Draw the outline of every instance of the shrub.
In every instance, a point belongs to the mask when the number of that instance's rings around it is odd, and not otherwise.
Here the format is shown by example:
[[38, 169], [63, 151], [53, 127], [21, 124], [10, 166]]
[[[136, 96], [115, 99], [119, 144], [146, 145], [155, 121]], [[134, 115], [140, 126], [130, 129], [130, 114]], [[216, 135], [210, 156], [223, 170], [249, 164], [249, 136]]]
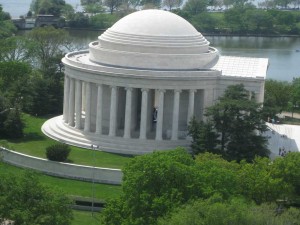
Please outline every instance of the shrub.
[[66, 161], [71, 150], [69, 146], [65, 144], [55, 144], [46, 148], [46, 156], [49, 160], [62, 162]]

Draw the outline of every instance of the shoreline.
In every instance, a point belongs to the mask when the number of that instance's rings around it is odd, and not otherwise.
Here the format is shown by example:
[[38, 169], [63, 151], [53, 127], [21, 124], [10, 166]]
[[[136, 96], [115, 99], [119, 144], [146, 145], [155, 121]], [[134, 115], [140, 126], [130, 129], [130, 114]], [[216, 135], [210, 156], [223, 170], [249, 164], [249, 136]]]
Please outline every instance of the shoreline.
[[[291, 37], [300, 38], [300, 35], [296, 35], [280, 34], [277, 35], [273, 34], [263, 34], [265, 35], [259, 34], [233, 34], [219, 33], [215, 33], [203, 32], [197, 31], [199, 32], [204, 36], [216, 36], [233, 37]], [[107, 30], [107, 29], [88, 28], [76, 28], [68, 27], [64, 27], [61, 29], [71, 30], [75, 30], [94, 31], [98, 31], [103, 32]]]

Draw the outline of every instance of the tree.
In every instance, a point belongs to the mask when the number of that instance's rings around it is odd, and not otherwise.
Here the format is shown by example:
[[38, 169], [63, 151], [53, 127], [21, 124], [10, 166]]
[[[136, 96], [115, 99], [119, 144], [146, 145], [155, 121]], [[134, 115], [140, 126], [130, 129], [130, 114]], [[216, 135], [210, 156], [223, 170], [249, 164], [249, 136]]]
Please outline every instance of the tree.
[[189, 203], [171, 213], [166, 217], [159, 220], [159, 225], [187, 225], [185, 224], [194, 225], [203, 225], [201, 224], [210, 225], [237, 225], [270, 224], [274, 225], [289, 224], [297, 224], [300, 218], [300, 210], [295, 208], [285, 209], [283, 213], [279, 214], [277, 212], [278, 205], [274, 204], [263, 204], [258, 206], [239, 197], [236, 197], [230, 200], [224, 200], [216, 195], [209, 199], [205, 200], [198, 200]]
[[4, 12], [2, 7], [0, 4], [0, 39], [9, 37], [13, 35], [17, 30], [16, 28], [10, 19], [11, 19], [9, 13]]
[[291, 3], [292, 3], [293, 0], [274, 0], [275, 4], [278, 6], [280, 6], [284, 8], [288, 8], [286, 7]]
[[197, 154], [206, 152], [219, 153], [217, 149], [218, 140], [218, 135], [217, 133], [213, 131], [213, 127], [211, 123], [209, 122], [206, 123], [202, 121], [198, 122], [194, 116], [189, 123], [188, 130], [189, 130], [189, 134], [192, 138], [192, 142], [191, 146], [193, 153], [193, 154], [197, 155]]
[[[275, 177], [283, 179], [287, 184], [291, 185], [293, 197], [297, 196], [299, 199], [300, 195], [300, 172], [299, 168], [300, 158], [300, 153], [298, 152], [290, 152], [283, 158], [276, 158], [273, 163], [272, 168], [273, 166], [273, 170], [272, 173], [273, 173]], [[289, 196], [289, 192], [285, 193], [288, 198]]]
[[156, 224], [157, 218], [164, 215], [172, 209], [191, 199], [201, 195], [200, 185], [196, 174], [192, 166], [194, 162], [190, 155], [184, 149], [178, 149], [174, 151], [158, 152], [134, 158], [124, 169], [123, 184], [122, 183], [123, 193], [120, 199], [109, 203], [103, 212], [103, 224], [128, 224], [137, 225]]
[[201, 184], [198, 188], [202, 190], [203, 195], [201, 197], [206, 199], [212, 196], [217, 193], [219, 195], [223, 197], [221, 198], [227, 199], [240, 194], [239, 189], [240, 184], [238, 178], [237, 174], [238, 174], [240, 168], [239, 164], [233, 161], [229, 163], [227, 160], [223, 159], [221, 155], [218, 155], [206, 152], [207, 153], [198, 154], [195, 158], [195, 166], [198, 176], [198, 180], [200, 178]]
[[256, 155], [266, 157], [270, 154], [267, 148], [267, 139], [259, 133], [266, 131], [266, 126], [262, 120], [261, 111], [261, 104], [255, 102], [254, 98], [248, 99], [250, 98], [249, 93], [242, 84], [229, 86], [225, 91], [224, 96], [220, 98], [218, 103], [208, 108], [207, 107], [206, 115], [213, 125], [217, 133], [220, 134], [220, 149], [225, 156], [230, 160], [235, 160], [239, 161], [245, 158], [249, 163], [254, 159]]
[[56, 16], [60, 16], [62, 11], [62, 10], [65, 6], [66, 5], [65, 0], [32, 0], [30, 8], [30, 10], [34, 12], [36, 14], [34, 15], [43, 14], [48, 14]]
[[67, 225], [71, 224], [72, 215], [72, 211], [70, 207], [70, 200], [59, 190], [53, 189], [41, 184], [36, 176], [31, 172], [26, 171], [19, 176], [12, 174], [0, 174], [0, 223], [2, 224], [4, 220], [11, 220], [17, 225], [25, 224], [48, 225], [59, 225], [63, 224]]
[[[70, 40], [68, 34], [65, 30], [60, 29], [56, 29], [51, 26], [47, 26], [49, 27], [44, 27], [36, 28], [27, 34], [27, 38], [31, 41], [33, 47], [31, 50], [31, 56], [36, 58], [37, 62], [40, 64], [41, 70], [45, 73], [49, 72], [49, 62], [51, 65], [51, 61], [59, 56], [60, 58], [64, 53], [63, 48], [67, 48], [70, 43]], [[52, 72], [54, 71], [50, 71], [50, 73]]]
[[266, 11], [261, 10], [257, 9], [253, 9], [251, 10], [247, 10], [245, 13], [246, 22], [247, 26], [249, 32], [257, 34], [266, 33], [272, 33], [273, 31], [273, 17]]
[[30, 43], [25, 37], [21, 36], [12, 36], [2, 39], [0, 39], [0, 50], [1, 48], [0, 57], [0, 61], [7, 61], [5, 62], [12, 61], [19, 61], [26, 62], [30, 61], [30, 57], [28, 49], [30, 49], [31, 48]]
[[108, 7], [110, 14], [114, 14], [112, 13], [118, 9], [118, 8], [122, 3], [122, 1], [120, 0], [104, 0], [103, 5], [107, 7]]
[[258, 157], [253, 160], [253, 163], [247, 163], [244, 161], [241, 162], [241, 169], [237, 172], [238, 176], [239, 187], [238, 188], [240, 193], [245, 197], [254, 201], [258, 204], [261, 204], [265, 202], [274, 202], [278, 199], [285, 198], [289, 196], [291, 192], [291, 187], [288, 183], [284, 181], [284, 176], [277, 176], [274, 172], [274, 167], [271, 163], [271, 159]]
[[175, 7], [180, 7], [182, 5], [183, 1], [184, 0], [163, 0], [162, 5], [168, 7], [169, 11], [170, 11]]
[[291, 99], [290, 103], [291, 105], [292, 117], [293, 115], [294, 110], [299, 108], [300, 106], [300, 78], [293, 78], [292, 84]]
[[183, 8], [183, 10], [188, 12], [189, 13], [193, 15], [195, 15], [201, 12], [203, 12], [207, 10], [207, 7], [209, 3], [209, 0], [188, 0], [185, 4]]
[[266, 80], [265, 85], [265, 92], [264, 111], [269, 110], [272, 114], [267, 115], [272, 118], [278, 113], [283, 111], [284, 110], [288, 107], [288, 103], [290, 99], [291, 93], [291, 85], [287, 82], [274, 80], [270, 79], [271, 80]]

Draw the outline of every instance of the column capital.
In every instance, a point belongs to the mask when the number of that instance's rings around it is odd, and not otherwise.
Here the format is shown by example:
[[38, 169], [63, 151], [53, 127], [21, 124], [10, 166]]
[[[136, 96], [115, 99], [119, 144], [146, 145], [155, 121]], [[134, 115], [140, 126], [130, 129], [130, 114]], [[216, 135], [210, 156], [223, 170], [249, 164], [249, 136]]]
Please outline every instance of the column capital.
[[112, 85], [108, 86], [112, 89], [118, 89], [118, 86]]
[[125, 87], [123, 88], [127, 91], [132, 91], [134, 89], [131, 87]]
[[174, 89], [174, 93], [178, 92], [179, 93], [183, 92], [182, 91], [181, 89]]
[[189, 89], [190, 94], [191, 93], [193, 93], [197, 92], [197, 89]]
[[102, 84], [97, 83], [97, 85], [96, 83], [97, 87], [102, 87], [104, 85]]
[[141, 91], [144, 92], [148, 92], [149, 90], [149, 88], [142, 88]]
[[166, 89], [155, 89], [159, 92], [165, 93], [166, 91]]

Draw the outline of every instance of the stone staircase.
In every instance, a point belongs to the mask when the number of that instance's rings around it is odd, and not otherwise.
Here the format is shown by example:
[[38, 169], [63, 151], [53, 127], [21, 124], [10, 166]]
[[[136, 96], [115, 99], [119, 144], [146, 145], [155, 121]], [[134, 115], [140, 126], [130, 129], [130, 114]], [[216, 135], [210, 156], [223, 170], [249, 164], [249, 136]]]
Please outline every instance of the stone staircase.
[[49, 137], [63, 143], [89, 149], [92, 149], [92, 145], [97, 147], [93, 149], [95, 149], [113, 153], [123, 154], [130, 155], [139, 155], [149, 153], [155, 150], [166, 150], [173, 149], [179, 146], [183, 147], [188, 148], [190, 144], [190, 140], [166, 140], [158, 141], [151, 139], [141, 140], [137, 138], [126, 139], [122, 137], [117, 136], [115, 137], [111, 137], [107, 135], [100, 135], [90, 132], [83, 132], [83, 130], [76, 129], [67, 125], [63, 121], [62, 116], [58, 116], [48, 120], [43, 124], [42, 128], [42, 132]]

